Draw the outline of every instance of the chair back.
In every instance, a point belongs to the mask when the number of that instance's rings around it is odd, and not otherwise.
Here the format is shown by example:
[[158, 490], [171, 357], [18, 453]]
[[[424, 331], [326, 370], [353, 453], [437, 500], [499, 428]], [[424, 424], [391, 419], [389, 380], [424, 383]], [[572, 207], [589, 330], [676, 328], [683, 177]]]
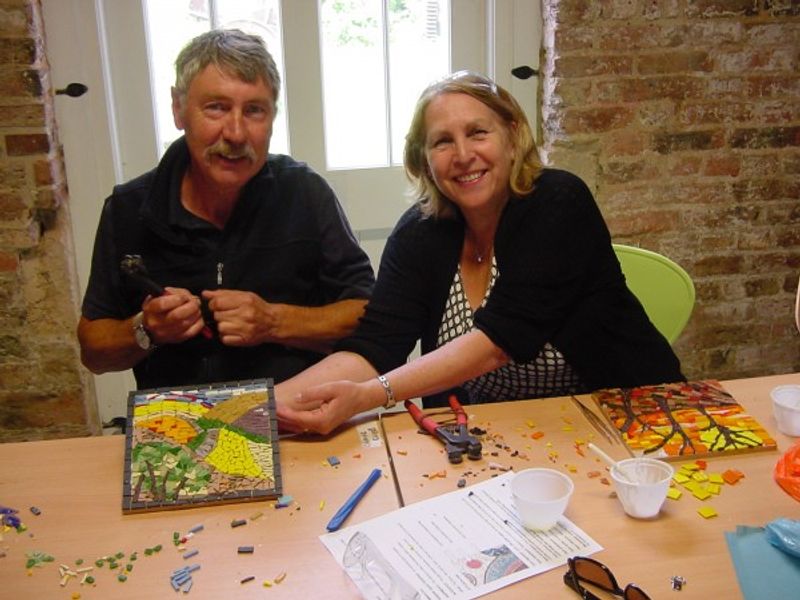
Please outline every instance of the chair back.
[[695, 290], [691, 277], [682, 267], [670, 259], [655, 252], [635, 247], [618, 244], [612, 244], [627, 281], [628, 287], [640, 301], [651, 321], [671, 344], [675, 341], [686, 325], [692, 312], [695, 301]]

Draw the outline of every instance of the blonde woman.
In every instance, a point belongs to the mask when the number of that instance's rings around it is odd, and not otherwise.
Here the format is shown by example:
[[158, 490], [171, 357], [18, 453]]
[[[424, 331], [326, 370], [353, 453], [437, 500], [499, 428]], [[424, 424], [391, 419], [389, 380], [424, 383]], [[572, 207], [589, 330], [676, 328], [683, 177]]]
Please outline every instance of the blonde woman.
[[[683, 380], [678, 360], [627, 286], [611, 245], [610, 234], [587, 186], [572, 174], [542, 167], [525, 114], [509, 93], [489, 79], [475, 73], [459, 72], [429, 86], [420, 97], [406, 141], [404, 166], [419, 199], [398, 222], [385, 248], [374, 293], [356, 333], [338, 344], [338, 351], [276, 388], [279, 416], [286, 429], [327, 433], [357, 413], [421, 395], [427, 407], [445, 403], [446, 393], [457, 387], [464, 404], [562, 395], [611, 386], [629, 386]], [[422, 357], [406, 362], [417, 341], [421, 339]]]

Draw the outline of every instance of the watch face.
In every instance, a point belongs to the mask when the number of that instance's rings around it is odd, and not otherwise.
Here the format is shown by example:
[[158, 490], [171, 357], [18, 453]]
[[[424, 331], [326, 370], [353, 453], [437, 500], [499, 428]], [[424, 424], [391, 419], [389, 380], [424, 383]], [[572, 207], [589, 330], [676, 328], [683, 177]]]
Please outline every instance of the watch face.
[[150, 338], [146, 331], [144, 330], [143, 326], [140, 325], [135, 328], [134, 332], [136, 341], [140, 348], [147, 350], [151, 347], [152, 343]]

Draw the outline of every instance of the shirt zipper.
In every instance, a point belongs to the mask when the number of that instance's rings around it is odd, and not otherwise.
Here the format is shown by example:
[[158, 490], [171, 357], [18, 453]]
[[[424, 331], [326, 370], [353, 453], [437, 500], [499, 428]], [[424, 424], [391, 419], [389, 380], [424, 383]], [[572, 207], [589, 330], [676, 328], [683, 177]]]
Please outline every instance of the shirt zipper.
[[218, 287], [222, 287], [223, 279], [223, 269], [224, 265], [222, 262], [218, 262], [217, 265], [217, 283]]

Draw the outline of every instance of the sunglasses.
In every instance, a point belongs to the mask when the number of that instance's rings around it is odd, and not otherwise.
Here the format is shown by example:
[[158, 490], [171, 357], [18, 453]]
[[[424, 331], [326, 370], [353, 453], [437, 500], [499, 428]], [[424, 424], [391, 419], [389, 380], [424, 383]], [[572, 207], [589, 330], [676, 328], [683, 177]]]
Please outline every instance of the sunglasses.
[[603, 599], [584, 587], [581, 582], [586, 582], [620, 597], [624, 600], [652, 600], [641, 588], [630, 582], [624, 589], [619, 586], [615, 577], [607, 566], [591, 558], [577, 556], [568, 560], [569, 569], [564, 575], [564, 583], [580, 595], [585, 600], [601, 600]]

